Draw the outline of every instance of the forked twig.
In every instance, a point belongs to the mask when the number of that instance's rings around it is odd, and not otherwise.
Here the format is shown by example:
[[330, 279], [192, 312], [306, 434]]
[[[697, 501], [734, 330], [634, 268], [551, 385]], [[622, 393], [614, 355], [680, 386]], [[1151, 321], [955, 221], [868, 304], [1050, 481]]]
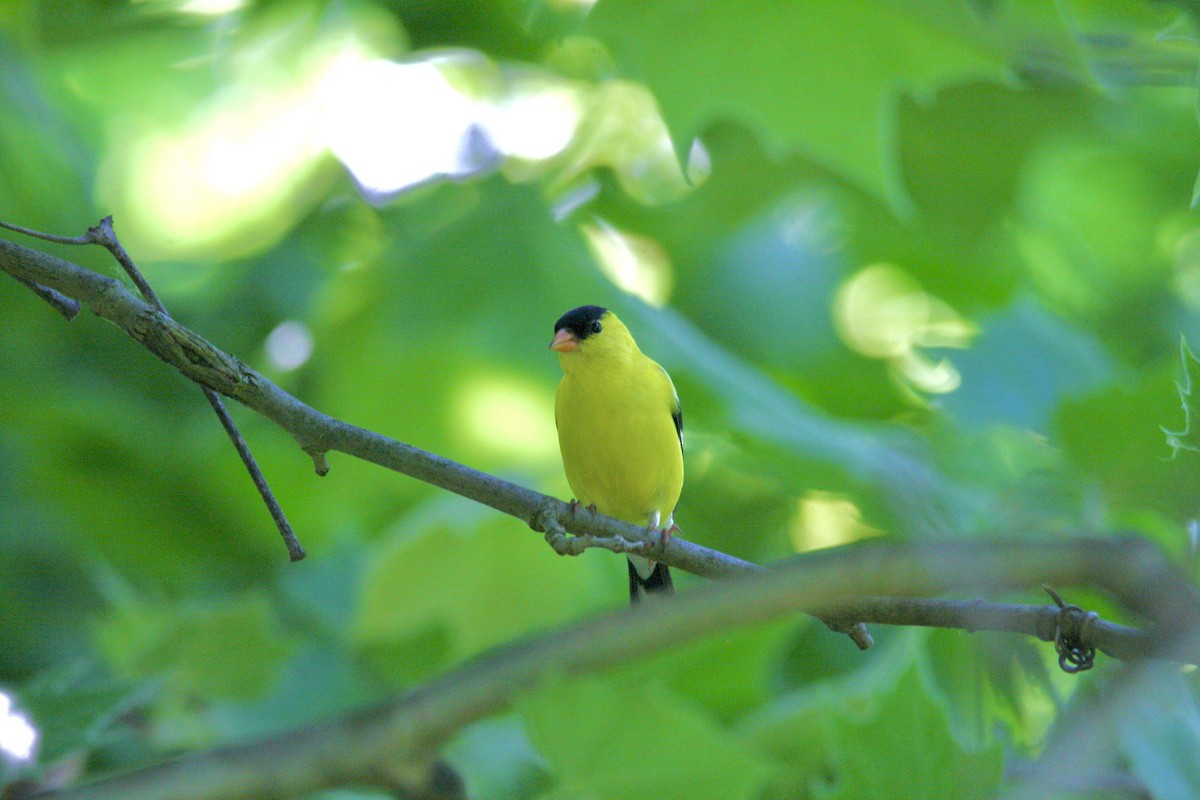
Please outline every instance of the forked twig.
[[[302, 560], [306, 554], [249, 448], [217, 392], [201, 384], [201, 388], [234, 446], [280, 533], [292, 561]], [[154, 291], [121, 244], [113, 229], [112, 216], [107, 216], [81, 236], [67, 237], [52, 235], [0, 221], [1, 227], [41, 240], [68, 245], [83, 245], [96, 244], [106, 249], [121, 266], [146, 301], [166, 317], [170, 316]], [[18, 278], [69, 320], [79, 312], [79, 302], [41, 284]]]

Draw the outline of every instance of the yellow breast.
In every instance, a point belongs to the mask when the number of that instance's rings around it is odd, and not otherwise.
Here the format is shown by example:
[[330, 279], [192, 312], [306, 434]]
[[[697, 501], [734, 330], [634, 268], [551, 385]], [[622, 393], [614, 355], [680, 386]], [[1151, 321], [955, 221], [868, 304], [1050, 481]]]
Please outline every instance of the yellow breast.
[[664, 520], [672, 514], [681, 492], [683, 480], [682, 450], [672, 414], [677, 402], [671, 381], [658, 364], [639, 353], [622, 363], [601, 363], [592, 368], [578, 368], [565, 373], [556, 394], [556, 418], [565, 473], [576, 498], [584, 505], [594, 504], [600, 512], [643, 526], [654, 511]]

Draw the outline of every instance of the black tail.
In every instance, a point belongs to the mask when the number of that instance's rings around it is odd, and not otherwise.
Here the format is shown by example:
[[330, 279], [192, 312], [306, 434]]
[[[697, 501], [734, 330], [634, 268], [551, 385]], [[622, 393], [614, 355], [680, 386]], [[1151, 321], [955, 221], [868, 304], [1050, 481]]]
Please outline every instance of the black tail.
[[632, 563], [627, 561], [628, 566], [630, 601], [633, 606], [639, 603], [643, 594], [657, 593], [674, 594], [673, 582], [667, 565], [657, 562], [652, 572], [646, 579], [642, 579]]

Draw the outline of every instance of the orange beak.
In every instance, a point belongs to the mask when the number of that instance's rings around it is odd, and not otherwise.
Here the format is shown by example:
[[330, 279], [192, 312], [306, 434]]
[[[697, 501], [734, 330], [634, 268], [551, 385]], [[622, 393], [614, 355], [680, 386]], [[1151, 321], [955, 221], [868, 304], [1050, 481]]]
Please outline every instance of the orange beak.
[[577, 337], [565, 328], [557, 331], [548, 349], [563, 353], [575, 351], [579, 348], [579, 341]]

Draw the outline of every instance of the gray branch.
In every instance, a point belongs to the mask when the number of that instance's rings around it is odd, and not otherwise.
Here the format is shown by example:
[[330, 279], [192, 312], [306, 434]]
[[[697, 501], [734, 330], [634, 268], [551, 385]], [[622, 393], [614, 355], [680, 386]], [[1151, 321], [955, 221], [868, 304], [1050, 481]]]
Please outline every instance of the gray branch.
[[659, 537], [636, 525], [584, 511], [574, 514], [564, 502], [377, 433], [334, 419], [301, 402], [239, 359], [223, 351], [129, 291], [121, 282], [54, 256], [0, 239], [0, 267], [17, 279], [47, 287], [81, 302], [98, 316], [113, 323], [161, 359], [179, 370], [185, 377], [237, 401], [268, 418], [292, 434], [321, 470], [327, 451], [342, 452], [435, 485], [509, 514], [544, 532], [549, 519], [571, 534], [591, 534], [599, 540], [621, 540], [638, 544], [669, 565], [702, 576], [716, 578], [761, 569], [757, 565], [673, 536], [663, 547]]

